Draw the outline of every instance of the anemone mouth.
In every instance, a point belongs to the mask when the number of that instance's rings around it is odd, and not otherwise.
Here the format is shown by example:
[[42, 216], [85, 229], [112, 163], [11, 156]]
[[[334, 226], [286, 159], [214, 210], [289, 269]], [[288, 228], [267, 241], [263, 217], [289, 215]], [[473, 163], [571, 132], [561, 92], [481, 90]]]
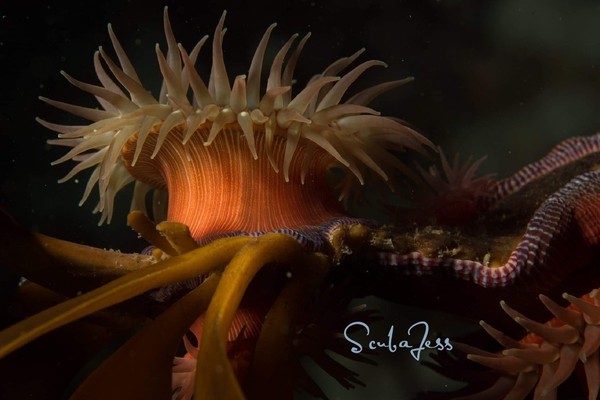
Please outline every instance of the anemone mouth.
[[[149, 137], [156, 138], [149, 158], [153, 160], [175, 131], [183, 132], [179, 141], [185, 146], [204, 131], [202, 146], [211, 146], [222, 133], [233, 129], [243, 138], [252, 157], [255, 161], [261, 152], [256, 146], [259, 141], [266, 147], [264, 153], [275, 172], [281, 171], [282, 180], [290, 180], [293, 159], [301, 146], [316, 149], [328, 155], [331, 161], [324, 170], [340, 165], [361, 184], [369, 177], [375, 176], [391, 185], [394, 169], [410, 176], [411, 172], [391, 151], [409, 149], [421, 152], [432, 145], [427, 139], [395, 118], [385, 117], [367, 106], [372, 99], [389, 90], [408, 82], [411, 78], [387, 82], [368, 88], [342, 101], [353, 82], [367, 69], [386, 64], [373, 60], [364, 62], [341, 76], [336, 76], [356, 60], [363, 50], [334, 62], [321, 73], [316, 75], [297, 94], [292, 91], [293, 73], [300, 54], [310, 34], [304, 36], [288, 57], [297, 33], [283, 45], [271, 63], [265, 89], [260, 89], [264, 55], [275, 23], [268, 27], [258, 45], [247, 74], [237, 76], [230, 85], [222, 52], [225, 12], [217, 25], [212, 42], [212, 70], [207, 85], [193, 66], [208, 36], [203, 37], [189, 53], [176, 40], [165, 8], [163, 20], [168, 51], [164, 56], [157, 43], [155, 52], [164, 82], [158, 100], [143, 87], [134, 67], [110, 26], [108, 30], [118, 61], [117, 65], [101, 47], [94, 55], [94, 67], [101, 85], [84, 83], [61, 71], [71, 84], [95, 96], [101, 109], [88, 108], [44, 98], [40, 98], [51, 105], [93, 122], [82, 126], [59, 125], [38, 119], [41, 124], [59, 133], [58, 139], [50, 140], [50, 144], [66, 146], [73, 149], [52, 164], [73, 160], [78, 163], [60, 182], [64, 182], [85, 169], [93, 168], [81, 204], [85, 201], [94, 187], [98, 186], [100, 200], [94, 212], [102, 212], [101, 223], [112, 219], [114, 196], [126, 185], [135, 182], [132, 208], [145, 209], [145, 195], [155, 188], [133, 176], [130, 167], [135, 166]], [[121, 151], [133, 136], [137, 139], [130, 162], [124, 162]], [[282, 141], [284, 145], [275, 148], [275, 141]], [[340, 197], [349, 195], [346, 187]]]

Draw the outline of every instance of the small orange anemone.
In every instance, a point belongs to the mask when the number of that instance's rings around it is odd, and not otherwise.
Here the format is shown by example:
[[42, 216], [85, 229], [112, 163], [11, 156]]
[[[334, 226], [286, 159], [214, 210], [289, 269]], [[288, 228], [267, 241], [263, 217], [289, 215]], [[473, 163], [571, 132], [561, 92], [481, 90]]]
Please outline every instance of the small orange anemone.
[[[366, 89], [344, 100], [348, 88], [366, 70], [375, 66], [386, 66], [382, 61], [366, 61], [340, 77], [336, 75], [351, 64], [362, 52], [337, 60], [296, 93], [292, 88], [294, 67], [310, 34], [305, 35], [290, 56], [286, 57], [297, 35], [293, 35], [282, 47], [272, 61], [265, 89], [261, 87], [263, 59], [274, 24], [268, 27], [257, 47], [247, 75], [238, 75], [230, 85], [223, 57], [224, 12], [215, 30], [212, 48], [212, 69], [207, 85], [194, 66], [206, 36], [189, 53], [175, 40], [165, 8], [164, 25], [168, 51], [165, 57], [157, 44], [156, 51], [164, 85], [158, 100], [143, 87], [133, 66], [109, 24], [109, 33], [119, 65], [101, 48], [94, 54], [94, 64], [100, 85], [83, 83], [62, 72], [69, 82], [96, 97], [102, 109], [87, 108], [44, 98], [46, 103], [94, 122], [84, 126], [57, 125], [38, 119], [41, 124], [59, 133], [59, 138], [48, 142], [73, 148], [53, 164], [73, 160], [79, 162], [61, 182], [66, 181], [84, 169], [93, 168], [82, 201], [86, 200], [94, 186], [98, 186], [100, 199], [95, 211], [102, 213], [101, 222], [111, 220], [115, 194], [130, 182], [136, 182], [131, 209], [145, 210], [146, 194], [155, 189], [154, 206], [164, 206], [168, 195], [167, 220], [185, 223], [196, 240], [232, 231], [264, 231], [318, 224], [345, 213], [329, 189], [327, 171], [338, 166], [354, 175], [359, 184], [363, 184], [367, 175], [376, 175], [391, 185], [392, 170], [408, 170], [390, 151], [408, 148], [422, 152], [423, 145], [432, 146], [428, 140], [396, 119], [382, 116], [366, 106], [374, 97], [411, 79], [383, 83]], [[160, 212], [155, 210], [154, 218], [161, 221]]]

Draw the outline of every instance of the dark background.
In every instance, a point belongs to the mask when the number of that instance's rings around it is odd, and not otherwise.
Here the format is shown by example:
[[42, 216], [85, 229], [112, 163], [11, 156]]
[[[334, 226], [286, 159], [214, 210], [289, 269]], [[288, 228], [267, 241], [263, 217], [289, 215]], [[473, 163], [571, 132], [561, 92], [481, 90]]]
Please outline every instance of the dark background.
[[[91, 97], [70, 86], [58, 72], [63, 69], [80, 80], [96, 83], [91, 56], [100, 44], [110, 49], [106, 26], [110, 21], [146, 86], [157, 96], [159, 74], [153, 47], [157, 41], [166, 49], [162, 26], [163, 5], [168, 5], [175, 36], [189, 50], [203, 34], [212, 34], [223, 8], [228, 10], [224, 48], [229, 77], [246, 72], [250, 59], [265, 28], [274, 21], [279, 23], [271, 39], [271, 55], [293, 33], [313, 32], [298, 65], [296, 77], [301, 84], [338, 58], [349, 55], [365, 46], [367, 50], [359, 60], [380, 59], [390, 64], [387, 69], [371, 69], [356, 83], [355, 90], [387, 80], [414, 76], [416, 81], [377, 100], [373, 108], [408, 121], [450, 154], [489, 156], [481, 172], [495, 172], [501, 178], [545, 154], [553, 145], [570, 136], [592, 134], [600, 129], [600, 2], [596, 0], [516, 0], [456, 1], [450, 0], [376, 1], [372, 0], [296, 1], [118, 1], [54, 1], [50, 2], [0, 1], [0, 105], [0, 203], [21, 223], [33, 229], [66, 240], [125, 251], [138, 250], [146, 245], [124, 225], [130, 197], [125, 192], [117, 196], [117, 209], [112, 224], [96, 227], [99, 216], [90, 214], [97, 199], [94, 195], [81, 207], [77, 207], [87, 179], [85, 174], [78, 176], [80, 182], [56, 183], [73, 165], [49, 166], [66, 151], [45, 144], [54, 134], [33, 121], [36, 116], [58, 123], [77, 123], [75, 119], [37, 100], [39, 95], [76, 104], [95, 105]], [[402, 387], [431, 388], [431, 377], [420, 372], [385, 368], [371, 369], [365, 380], [372, 383], [371, 399], [378, 393], [397, 396]], [[210, 67], [210, 45], [204, 48], [197, 64], [206, 77]], [[408, 311], [395, 309], [387, 324], [399, 321]], [[436, 326], [453, 325], [454, 319], [441, 317]], [[413, 320], [423, 316], [413, 310]]]

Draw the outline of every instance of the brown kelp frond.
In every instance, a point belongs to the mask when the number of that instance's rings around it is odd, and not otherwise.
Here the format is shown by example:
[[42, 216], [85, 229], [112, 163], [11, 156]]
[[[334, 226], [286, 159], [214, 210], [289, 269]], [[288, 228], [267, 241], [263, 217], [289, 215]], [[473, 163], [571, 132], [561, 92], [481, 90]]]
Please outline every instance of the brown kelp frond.
[[[156, 225], [147, 215], [147, 214], [140, 210], [130, 211], [127, 217], [127, 224], [136, 232], [149, 243], [162, 252], [170, 256], [178, 254], [178, 250], [174, 249], [168, 239], [157, 230]], [[158, 256], [157, 259], [162, 258]]]
[[251, 241], [236, 254], [223, 273], [220, 283], [207, 311], [199, 353], [196, 374], [195, 398], [212, 398], [245, 399], [228, 358], [226, 347], [226, 339], [236, 310], [247, 287], [257, 272], [266, 264], [273, 263], [295, 264], [304, 249], [296, 240], [286, 235], [278, 234], [267, 234]]
[[[227, 398], [243, 397], [237, 376], [231, 374], [232, 368], [239, 368], [229, 362], [229, 355], [247, 351], [236, 347], [246, 336], [245, 331], [249, 329], [256, 338], [263, 325], [262, 316], [256, 327], [247, 319], [232, 327], [233, 316], [239, 308], [241, 299], [254, 276], [264, 266], [272, 263], [287, 265], [292, 276], [269, 312], [257, 345], [259, 349], [275, 347], [285, 362], [279, 363], [270, 358], [256, 357], [255, 362], [259, 364], [249, 370], [257, 381], [264, 380], [263, 367], [283, 374], [286, 366], [296, 365], [287, 359], [294, 353], [290, 351], [297, 327], [305, 311], [305, 306], [311, 299], [327, 273], [329, 264], [327, 257], [318, 253], [309, 253], [294, 239], [284, 234], [267, 234], [258, 238], [240, 237], [222, 239], [195, 250], [190, 250], [124, 276], [106, 285], [43, 311], [11, 327], [0, 333], [0, 356], [4, 356], [45, 333], [71, 322], [155, 288], [218, 271], [228, 264], [222, 276], [213, 273], [196, 289], [175, 304], [131, 339], [92, 373], [76, 391], [73, 398], [99, 399], [128, 393], [132, 396], [139, 395], [138, 385], [149, 375], [156, 377], [143, 391], [145, 398], [163, 398], [171, 393], [171, 363], [181, 336], [201, 311], [211, 304], [204, 318], [199, 348], [195, 348], [187, 341], [186, 346], [193, 356], [198, 358], [197, 366], [185, 359], [177, 360], [173, 372], [174, 395], [189, 399], [191, 390], [198, 393], [226, 393]], [[293, 389], [293, 367], [281, 388], [282, 393]], [[232, 342], [234, 347], [224, 346], [230, 327], [239, 334]], [[107, 380], [123, 382], [117, 385], [104, 385]], [[181, 232], [175, 225], [174, 238]], [[247, 364], [249, 360], [232, 360]], [[121, 373], [134, 368], [134, 373]], [[141, 349], [153, 348], [152, 353]], [[266, 309], [258, 314], [265, 316]], [[166, 230], [173, 231], [169, 225]]]
[[139, 254], [128, 254], [117, 251], [100, 249], [70, 242], [31, 232], [18, 224], [6, 212], [0, 208], [0, 266], [11, 269], [24, 278], [58, 292], [68, 295], [73, 295], [79, 292], [93, 289], [129, 273], [134, 272], [152, 265], [155, 261], [152, 257]]
[[72, 400], [82, 399], [135, 398], [143, 398], [147, 400], [163, 400], [171, 397], [171, 361], [177, 349], [182, 335], [188, 328], [197, 314], [206, 309], [217, 286], [220, 277], [218, 273], [213, 275], [146, 326], [101, 364], [80, 386], [72, 396]]
[[[320, 253], [309, 253], [299, 258], [298, 265], [286, 265], [288, 280], [269, 310], [262, 305], [243, 303], [235, 312], [224, 343], [224, 348], [233, 374], [244, 389], [244, 394], [251, 398], [264, 396], [264, 386], [269, 386], [269, 395], [275, 398], [287, 398], [295, 389], [315, 393], [316, 384], [305, 372], [297, 361], [299, 357], [308, 356], [314, 359], [325, 371], [347, 388], [361, 383], [356, 374], [331, 358], [326, 351], [332, 351], [357, 361], [373, 363], [362, 356], [347, 355], [339, 333], [348, 322], [357, 318], [369, 322], [376, 321], [371, 312], [360, 306], [346, 310], [349, 298], [341, 295], [340, 290], [331, 288], [323, 289], [322, 284], [329, 270], [329, 259]], [[176, 357], [173, 369], [173, 388], [176, 400], [190, 399], [196, 386], [193, 375], [197, 374], [195, 362], [205, 356], [199, 349], [203, 346], [207, 315], [201, 315], [190, 329], [197, 343], [184, 337], [187, 354], [183, 357]], [[318, 317], [312, 317], [316, 311]]]
[[142, 237], [155, 247], [153, 253], [156, 259], [163, 257], [163, 253], [169, 256], [180, 255], [198, 248], [198, 245], [191, 235], [189, 227], [183, 223], [166, 221], [161, 222], [157, 225], [142, 211], [137, 210], [129, 213], [127, 219], [127, 224]]
[[273, 398], [288, 398], [297, 385], [295, 377], [296, 373], [293, 348], [297, 333], [298, 325], [304, 323], [304, 314], [308, 305], [326, 277], [330, 266], [329, 260], [324, 255], [316, 253], [305, 256], [300, 268], [290, 268], [291, 275], [290, 279], [277, 298], [268, 313], [256, 345], [255, 352], [246, 381], [247, 395], [251, 398], [259, 398], [267, 385]]
[[[293, 72], [300, 53], [309, 35], [304, 37], [285, 63], [286, 58], [297, 35], [284, 44], [271, 63], [266, 88], [262, 89], [261, 76], [264, 57], [273, 25], [268, 28], [257, 48], [247, 75], [239, 75], [230, 83], [223, 56], [224, 13], [215, 30], [212, 43], [212, 70], [207, 84], [194, 66], [207, 37], [202, 38], [190, 53], [175, 39], [165, 7], [164, 20], [167, 49], [167, 55], [156, 45], [156, 54], [163, 80], [163, 88], [158, 100], [143, 87], [133, 65], [109, 24], [109, 33], [117, 61], [101, 48], [94, 56], [94, 65], [100, 85], [81, 82], [62, 71], [69, 83], [97, 98], [102, 109], [89, 108], [43, 98], [46, 103], [92, 122], [82, 126], [64, 126], [37, 119], [43, 125], [59, 133], [59, 140], [50, 140], [51, 144], [71, 147], [70, 151], [54, 163], [60, 163], [71, 159], [79, 162], [62, 181], [66, 181], [85, 169], [93, 169], [84, 196], [85, 201], [94, 185], [98, 187], [101, 198], [95, 210], [102, 213], [101, 221], [110, 221], [113, 209], [113, 198], [120, 189], [134, 181], [119, 155], [127, 140], [137, 140], [132, 166], [137, 163], [143, 146], [149, 136], [157, 136], [151, 158], [158, 153], [172, 130], [176, 127], [183, 131], [183, 144], [187, 143], [194, 135], [203, 134], [204, 145], [209, 147], [222, 132], [237, 131], [247, 143], [248, 151], [257, 159], [257, 137], [263, 135], [270, 156], [274, 137], [285, 139], [284, 154], [279, 165], [269, 156], [275, 171], [282, 170], [284, 179], [289, 181], [291, 160], [301, 146], [309, 145], [318, 148], [330, 157], [332, 165], [341, 165], [348, 169], [362, 185], [367, 174], [373, 174], [388, 182], [392, 171], [400, 167], [400, 174], [406, 171], [388, 150], [409, 149], [421, 151], [422, 146], [433, 146], [426, 138], [396, 119], [382, 116], [366, 106], [374, 97], [411, 80], [407, 79], [378, 84], [344, 100], [348, 89], [366, 70], [387, 65], [380, 61], [366, 61], [340, 76], [335, 76], [349, 66], [361, 52], [333, 63], [296, 93], [292, 88]], [[132, 204], [144, 207], [144, 197], [150, 189], [137, 185]]]
[[[268, 303], [247, 305], [242, 303], [236, 311], [226, 339], [226, 352], [237, 380], [241, 383], [246, 378], [258, 337], [261, 331], [268, 308]], [[173, 361], [172, 377], [173, 400], [188, 400], [192, 398], [195, 390], [196, 367], [199, 354], [199, 349], [202, 339], [206, 314], [202, 313], [190, 327], [187, 335], [182, 337], [186, 352], [182, 357], [175, 357]]]
[[68, 323], [91, 314], [97, 311], [119, 303], [157, 287], [163, 286], [208, 273], [224, 266], [242, 246], [252, 239], [245, 237], [238, 237], [219, 240], [196, 250], [155, 264], [123, 276], [99, 288], [86, 293], [46, 310], [12, 326], [0, 333], [0, 358], [44, 334]]

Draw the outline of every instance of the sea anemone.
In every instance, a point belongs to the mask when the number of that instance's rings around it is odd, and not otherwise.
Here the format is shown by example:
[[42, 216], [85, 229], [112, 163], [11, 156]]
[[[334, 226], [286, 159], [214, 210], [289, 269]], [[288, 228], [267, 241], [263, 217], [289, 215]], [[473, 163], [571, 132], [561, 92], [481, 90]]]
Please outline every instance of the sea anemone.
[[542, 324], [530, 319], [508, 306], [505, 302], [500, 302], [504, 311], [528, 332], [521, 340], [514, 340], [481, 320], [480, 325], [506, 349], [499, 354], [491, 353], [469, 346], [461, 345], [468, 354], [468, 359], [491, 368], [497, 372], [500, 376], [494, 385], [484, 391], [461, 398], [465, 400], [484, 398], [524, 398], [532, 391], [535, 399], [556, 399], [558, 389], [574, 372], [578, 364], [582, 365], [587, 385], [588, 399], [596, 399], [600, 389], [599, 369], [600, 321], [599, 291], [595, 289], [580, 298], [564, 293], [562, 297], [570, 303], [567, 307], [558, 304], [545, 295], [538, 296], [546, 308], [555, 317]]
[[425, 170], [419, 166], [416, 166], [425, 185], [423, 197], [420, 201], [421, 207], [427, 213], [435, 218], [435, 222], [445, 225], [457, 225], [471, 220], [483, 209], [483, 205], [488, 203], [492, 194], [492, 188], [495, 183], [492, 173], [476, 177], [477, 171], [486, 157], [479, 158], [474, 162], [470, 156], [466, 161], [461, 162], [459, 155], [455, 154], [451, 165], [442, 150], [438, 147], [440, 169], [434, 165]]
[[[309, 36], [305, 36], [285, 60], [297, 35], [293, 35], [273, 58], [265, 88], [261, 86], [263, 60], [274, 25], [269, 26], [259, 43], [247, 75], [237, 76], [230, 85], [223, 57], [224, 13], [217, 25], [213, 40], [211, 73], [207, 85], [193, 65], [207, 37], [202, 38], [189, 53], [175, 40], [165, 7], [164, 26], [168, 49], [165, 56], [157, 44], [155, 48], [164, 83], [158, 100], [143, 87], [134, 68], [109, 24], [109, 32], [118, 64], [101, 48], [94, 54], [94, 67], [101, 85], [86, 84], [62, 72], [70, 83], [96, 97], [102, 109], [88, 108], [43, 98], [46, 103], [93, 122], [82, 126], [61, 125], [37, 119], [43, 125], [59, 133], [59, 138], [48, 142], [72, 148], [54, 164], [73, 159], [77, 164], [60, 182], [66, 181], [89, 167], [92, 171], [82, 201], [98, 186], [100, 222], [112, 220], [114, 197], [124, 186], [136, 182], [128, 223], [155, 247], [151, 255], [125, 255], [131, 269], [103, 269], [102, 260], [111, 265], [115, 257], [111, 252], [79, 248], [79, 254], [61, 254], [60, 261], [76, 271], [69, 284], [75, 287], [79, 270], [107, 281], [107, 270], [116, 279], [20, 322], [0, 333], [0, 357], [9, 353], [45, 333], [97, 311], [150, 291], [146, 299], [158, 300], [164, 312], [157, 316], [145, 309], [141, 312], [153, 320], [101, 364], [77, 389], [71, 399], [130, 397], [164, 399], [167, 393], [184, 398], [263, 398], [266, 381], [273, 398], [289, 398], [299, 379], [309, 393], [324, 396], [316, 384], [297, 371], [293, 357], [306, 354], [347, 388], [358, 382], [355, 374], [326, 356], [325, 348], [340, 349], [339, 337], [315, 323], [314, 315], [321, 305], [331, 266], [354, 247], [369, 243], [368, 227], [348, 217], [330, 188], [332, 179], [341, 179], [347, 195], [348, 177], [328, 173], [335, 167], [361, 185], [373, 174], [393, 188], [396, 173], [412, 174], [394, 153], [408, 149], [423, 153], [432, 143], [395, 118], [385, 117], [366, 106], [374, 97], [411, 79], [388, 82], [373, 86], [343, 100], [349, 87], [368, 68], [386, 65], [379, 61], [366, 61], [337, 78], [363, 51], [334, 62], [296, 93], [292, 93], [294, 67]], [[189, 326], [194, 332], [183, 341], [190, 355], [172, 360]], [[146, 196], [153, 190], [153, 222], [146, 214]], [[53, 242], [40, 253], [47, 255], [64, 245]], [[24, 242], [38, 247], [38, 238], [23, 234]], [[272, 282], [266, 292], [257, 290], [256, 282]], [[254, 309], [254, 299], [259, 298], [260, 310]], [[39, 283], [53, 284], [46, 276]], [[147, 385], [147, 376], [155, 377], [151, 385]], [[6, 231], [18, 229], [9, 223]], [[195, 336], [197, 347], [188, 341]]]
[[[68, 180], [84, 169], [93, 168], [82, 201], [86, 200], [94, 186], [98, 186], [100, 199], [95, 211], [103, 213], [100, 222], [112, 220], [114, 196], [126, 185], [135, 181], [132, 209], [145, 210], [147, 192], [155, 190], [154, 202], [156, 210], [165, 206], [168, 192], [167, 220], [187, 224], [195, 241], [202, 241], [232, 232], [262, 232], [277, 229], [316, 225], [345, 214], [329, 188], [327, 170], [342, 167], [362, 185], [367, 175], [375, 175], [392, 186], [395, 172], [409, 170], [391, 151], [410, 149], [423, 152], [423, 145], [432, 146], [428, 140], [396, 119], [383, 116], [366, 106], [374, 97], [411, 79], [383, 83], [366, 89], [344, 100], [348, 88], [368, 68], [387, 65], [380, 61], [365, 61], [340, 77], [336, 75], [351, 64], [362, 52], [337, 60], [297, 92], [292, 90], [294, 67], [310, 34], [304, 36], [290, 56], [284, 61], [297, 35], [293, 35], [280, 49], [271, 64], [265, 89], [261, 87], [263, 59], [274, 24], [268, 27], [258, 45], [247, 74], [236, 76], [231, 85], [226, 70], [222, 48], [225, 12], [217, 25], [212, 44], [212, 66], [207, 85], [193, 66], [207, 37], [203, 37], [189, 54], [175, 39], [165, 7], [164, 26], [168, 49], [165, 57], [157, 43], [156, 53], [163, 80], [162, 90], [158, 100], [146, 90], [109, 24], [109, 33], [119, 65], [101, 48], [94, 54], [94, 64], [100, 85], [85, 84], [62, 72], [71, 84], [95, 96], [102, 109], [88, 108], [43, 98], [49, 104], [93, 122], [84, 126], [64, 126], [38, 119], [43, 125], [59, 133], [59, 138], [48, 142], [73, 148], [53, 164], [73, 160], [79, 162], [60, 182]], [[159, 223], [161, 213], [157, 210], [153, 218]], [[105, 64], [113, 75], [106, 73]]]

